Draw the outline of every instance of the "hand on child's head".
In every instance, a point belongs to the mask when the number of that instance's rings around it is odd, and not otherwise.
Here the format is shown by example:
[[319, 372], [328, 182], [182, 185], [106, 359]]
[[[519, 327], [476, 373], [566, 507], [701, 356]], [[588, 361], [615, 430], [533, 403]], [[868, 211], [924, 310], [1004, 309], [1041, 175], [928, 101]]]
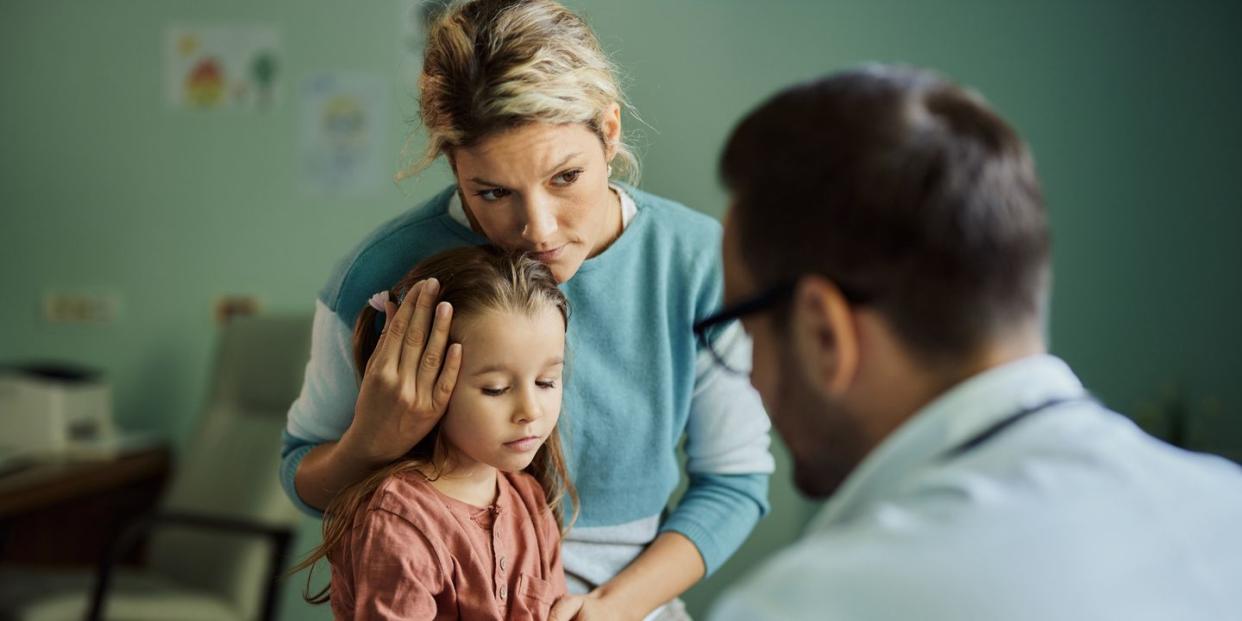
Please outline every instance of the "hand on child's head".
[[406, 453], [429, 433], [444, 413], [456, 383], [461, 355], [460, 346], [449, 346], [448, 341], [453, 309], [437, 304], [438, 284], [433, 278], [413, 286], [398, 308], [384, 291], [371, 297], [367, 304], [376, 309], [382, 305], [385, 310], [382, 331], [370, 350], [363, 343], [374, 328], [361, 314], [356, 331], [356, 363], [364, 370], [352, 424], [342, 437], [342, 442], [352, 454], [372, 463], [386, 463]]

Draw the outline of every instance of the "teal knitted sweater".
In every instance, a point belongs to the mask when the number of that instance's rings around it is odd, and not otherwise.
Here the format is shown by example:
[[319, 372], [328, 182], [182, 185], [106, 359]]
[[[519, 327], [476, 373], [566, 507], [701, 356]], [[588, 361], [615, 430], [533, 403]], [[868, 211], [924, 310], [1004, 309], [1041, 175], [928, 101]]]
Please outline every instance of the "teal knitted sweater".
[[[638, 210], [620, 237], [602, 253], [588, 260], [562, 288], [572, 304], [567, 344], [569, 361], [561, 426], [571, 475], [581, 500], [581, 514], [565, 545], [566, 572], [588, 586], [614, 575], [660, 531], [681, 532], [696, 545], [711, 573], [737, 549], [767, 509], [766, 491], [772, 460], [768, 447], [768, 423], [757, 396], [744, 377], [728, 376], [698, 349], [690, 326], [718, 308], [721, 298], [720, 227], [716, 221], [683, 206], [627, 186], [623, 188]], [[380, 227], [343, 259], [318, 297], [311, 361], [302, 393], [290, 410], [283, 451], [282, 479], [291, 498], [308, 511], [295, 492], [292, 478], [303, 456], [317, 443], [339, 439], [351, 420], [358, 387], [348, 345], [355, 317], [373, 293], [388, 288], [422, 258], [449, 248], [488, 241], [448, 215], [456, 188], [450, 188]], [[684, 436], [689, 485], [678, 506], [665, 511], [682, 472], [677, 449]], [[737, 355], [749, 355], [747, 342], [737, 346]]]

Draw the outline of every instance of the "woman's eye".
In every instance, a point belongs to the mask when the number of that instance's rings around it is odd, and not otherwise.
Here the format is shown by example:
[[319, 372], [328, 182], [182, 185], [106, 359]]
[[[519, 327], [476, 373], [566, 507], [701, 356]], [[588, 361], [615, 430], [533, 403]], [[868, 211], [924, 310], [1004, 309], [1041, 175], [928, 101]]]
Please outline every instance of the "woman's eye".
[[561, 173], [553, 177], [553, 184], [559, 186], [567, 186], [576, 182], [583, 171], [583, 169], [580, 168], [576, 169], [572, 169]]
[[487, 202], [493, 202], [502, 199], [510, 194], [509, 190], [498, 188], [493, 188], [476, 192], [476, 196], [481, 198]]
[[491, 396], [501, 396], [509, 390], [506, 386], [502, 388], [483, 388], [482, 391], [484, 395]]

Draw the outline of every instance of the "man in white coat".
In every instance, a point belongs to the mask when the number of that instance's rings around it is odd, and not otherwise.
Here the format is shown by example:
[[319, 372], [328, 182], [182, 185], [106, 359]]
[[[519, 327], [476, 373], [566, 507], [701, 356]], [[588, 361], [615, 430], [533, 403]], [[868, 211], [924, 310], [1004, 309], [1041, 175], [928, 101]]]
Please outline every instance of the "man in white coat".
[[706, 344], [734, 319], [753, 337], [752, 380], [793, 457], [796, 483], [807, 496], [828, 499], [803, 536], [722, 599], [712, 613], [717, 621], [871, 619], [1098, 620], [1242, 619], [1242, 470], [1228, 460], [1179, 450], [1149, 436], [1093, 399], [1064, 362], [1046, 352], [1043, 330], [1050, 279], [1050, 242], [1038, 180], [1026, 144], [980, 97], [926, 71], [871, 65], [791, 87], [760, 106], [738, 125], [725, 148], [720, 171], [732, 198], [724, 237], [726, 304], [723, 312], [695, 327]]

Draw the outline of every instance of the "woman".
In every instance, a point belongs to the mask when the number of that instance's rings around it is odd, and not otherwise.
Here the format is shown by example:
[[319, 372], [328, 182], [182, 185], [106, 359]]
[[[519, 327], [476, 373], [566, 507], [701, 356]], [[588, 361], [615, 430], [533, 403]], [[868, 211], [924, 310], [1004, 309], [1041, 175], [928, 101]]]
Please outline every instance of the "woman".
[[[531, 253], [550, 268], [575, 310], [567, 349], [572, 353], [562, 426], [569, 469], [581, 501], [581, 515], [564, 541], [563, 559], [570, 590], [585, 596], [561, 600], [552, 618], [685, 618], [676, 597], [724, 563], [767, 509], [767, 481], [772, 468], [766, 415], [745, 376], [728, 373], [697, 345], [690, 326], [716, 309], [722, 292], [718, 223], [677, 204], [610, 180], [613, 166], [633, 172], [637, 164], [621, 139], [621, 96], [612, 68], [588, 26], [574, 14], [550, 0], [482, 0], [452, 6], [429, 33], [420, 85], [421, 119], [430, 139], [421, 167], [445, 155], [458, 183], [379, 228], [340, 263], [317, 301], [311, 359], [302, 393], [290, 410], [281, 477], [293, 501], [312, 513], [326, 506], [338, 492], [404, 454], [430, 431], [442, 414], [460, 366], [461, 348], [445, 349], [452, 308], [433, 304], [439, 283], [429, 280], [416, 300], [407, 295], [388, 329], [403, 337], [402, 356], [360, 371], [351, 362], [351, 327], [372, 293], [390, 288], [410, 265], [447, 248], [485, 243]], [[690, 485], [678, 506], [662, 517], [680, 474], [676, 449], [684, 433]], [[740, 362], [749, 360], [748, 343], [736, 329], [717, 338], [716, 349]]]

